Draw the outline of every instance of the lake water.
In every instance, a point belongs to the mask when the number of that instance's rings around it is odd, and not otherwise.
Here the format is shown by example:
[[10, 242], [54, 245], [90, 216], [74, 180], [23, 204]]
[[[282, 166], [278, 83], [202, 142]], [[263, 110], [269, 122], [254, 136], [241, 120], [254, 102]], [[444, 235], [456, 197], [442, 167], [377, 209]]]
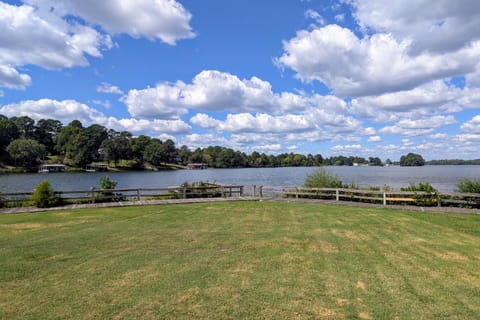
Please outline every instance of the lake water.
[[[313, 172], [318, 168], [312, 167], [289, 167], [285, 168], [259, 168], [225, 169], [187, 170], [149, 172], [66, 173], [59, 173], [7, 174], [0, 175], [0, 192], [30, 192], [43, 180], [48, 179], [55, 190], [86, 190], [92, 187], [99, 187], [99, 179], [105, 175], [118, 182], [117, 188], [154, 187], [161, 187], [178, 186], [184, 182], [207, 181], [228, 184], [243, 185], [247, 187], [255, 185], [274, 186], [302, 186], [308, 174]], [[387, 185], [397, 190], [401, 187], [407, 186], [411, 183], [428, 182], [441, 191], [454, 191], [457, 182], [465, 178], [480, 179], [480, 166], [439, 166], [405, 167], [394, 166], [384, 167], [340, 167], [330, 166], [324, 168], [328, 171], [339, 176], [343, 183], [354, 183], [361, 186], [380, 186]]]

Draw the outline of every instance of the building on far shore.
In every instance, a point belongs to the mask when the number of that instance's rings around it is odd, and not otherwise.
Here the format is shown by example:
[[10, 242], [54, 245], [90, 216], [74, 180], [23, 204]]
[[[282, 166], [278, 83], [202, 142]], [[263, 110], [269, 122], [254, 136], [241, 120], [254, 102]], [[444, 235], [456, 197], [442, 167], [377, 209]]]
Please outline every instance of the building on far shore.
[[207, 167], [209, 166], [205, 163], [189, 163], [188, 165], [187, 163], [187, 168], [190, 169], [201, 169], [201, 170], [209, 168]]
[[66, 166], [62, 164], [42, 164], [44, 165], [40, 165], [39, 168], [38, 172], [41, 173], [60, 172], [64, 172], [66, 168]]

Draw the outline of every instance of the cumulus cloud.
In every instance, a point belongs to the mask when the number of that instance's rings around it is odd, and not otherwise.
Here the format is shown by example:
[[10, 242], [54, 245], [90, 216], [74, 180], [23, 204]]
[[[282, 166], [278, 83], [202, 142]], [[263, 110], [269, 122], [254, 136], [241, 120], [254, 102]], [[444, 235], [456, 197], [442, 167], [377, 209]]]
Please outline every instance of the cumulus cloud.
[[29, 85], [31, 81], [28, 75], [19, 73], [15, 68], [21, 66], [32, 64], [48, 69], [58, 69], [76, 66], [84, 66], [88, 64], [86, 56], [102, 57], [101, 48], [110, 48], [112, 44], [109, 36], [101, 34], [91, 27], [75, 24], [70, 24], [52, 14], [45, 16], [39, 11], [28, 5], [16, 6], [0, 2], [0, 29], [6, 32], [0, 32], [0, 85], [10, 88], [24, 88]]
[[444, 0], [436, 0], [434, 7], [430, 0], [408, 0], [393, 2], [388, 2], [381, 0], [352, 0], [348, 1], [353, 5], [355, 18], [366, 33], [370, 31], [393, 34], [396, 38], [403, 39], [409, 38], [412, 42], [410, 49], [415, 54], [424, 51], [441, 52], [455, 51], [475, 41], [480, 39], [480, 35], [477, 31], [480, 27], [480, 3], [475, 0], [460, 0], [456, 1]]
[[379, 34], [367, 35], [360, 39], [351, 30], [335, 25], [315, 28], [310, 31], [305, 30], [299, 31], [295, 37], [283, 43], [284, 54], [275, 60], [279, 66], [290, 68], [296, 72], [296, 76], [304, 81], [318, 80], [334, 90], [337, 95], [354, 97], [359, 96], [376, 95], [388, 92], [411, 89], [417, 86], [431, 81], [474, 71], [480, 52], [480, 43], [476, 43], [453, 52], [441, 53], [422, 52], [415, 56], [409, 55], [410, 40], [397, 40], [390, 34]]
[[474, 117], [469, 121], [465, 122], [461, 127], [461, 130], [464, 132], [474, 134], [480, 134], [480, 115], [478, 115]]
[[457, 122], [453, 116], [444, 116], [440, 115], [427, 118], [414, 120], [410, 119], [405, 119], [398, 121], [395, 125], [391, 126], [386, 126], [381, 129], [380, 128], [380, 132], [386, 134], [397, 134], [405, 136], [417, 136], [429, 133], [438, 128], [447, 125], [454, 124]]
[[195, 35], [190, 25], [191, 13], [187, 10], [178, 2], [174, 0], [157, 0], [153, 1], [133, 0], [111, 0], [107, 1], [85, 0], [80, 1], [72, 0], [65, 0], [60, 2], [53, 0], [25, 0], [27, 3], [43, 7], [52, 8], [61, 16], [74, 15], [79, 17], [91, 23], [99, 25], [110, 34], [127, 34], [135, 38], [144, 37], [153, 40], [160, 40], [168, 44], [173, 45], [179, 40], [193, 38]]
[[126, 130], [135, 133], [164, 133], [173, 134], [186, 133], [190, 132], [191, 127], [181, 120], [157, 120], [119, 119], [107, 116], [101, 112], [84, 104], [74, 100], [66, 100], [60, 101], [48, 99], [42, 99], [38, 100], [29, 100], [18, 103], [8, 104], [0, 107], [0, 113], [9, 117], [18, 116], [27, 116], [35, 120], [54, 118], [66, 124], [75, 119], [79, 120], [83, 125], [99, 124], [119, 131]]
[[97, 92], [103, 93], [116, 94], [123, 95], [124, 93], [120, 88], [114, 85], [104, 82], [103, 82], [98, 86], [97, 87]]
[[309, 95], [302, 93], [294, 93], [288, 92], [274, 93], [270, 83], [256, 77], [248, 79], [241, 79], [229, 73], [215, 70], [204, 70], [195, 76], [189, 84], [179, 81], [175, 83], [162, 82], [151, 88], [130, 90], [123, 99], [127, 106], [132, 116], [144, 118], [154, 117], [163, 118], [177, 118], [186, 113], [190, 109], [209, 111], [226, 111], [244, 113], [264, 113], [279, 114], [301, 112], [311, 108], [315, 108], [323, 110], [328, 114], [348, 113], [348, 107], [345, 101], [332, 95], [322, 96], [317, 94]]
[[[46, 0], [25, 0], [23, 5], [12, 5], [0, 1], [0, 30], [5, 31], [0, 33], [0, 86], [16, 89], [23, 89], [32, 83], [28, 75], [19, 73], [17, 66], [34, 65], [51, 70], [89, 65], [87, 56], [102, 57], [102, 50], [109, 49], [113, 46], [111, 35], [120, 34], [128, 34], [133, 37], [143, 37], [153, 40], [159, 40], [172, 45], [181, 39], [191, 38], [195, 36], [189, 24], [192, 15], [179, 3], [174, 0], [158, 0], [154, 1], [124, 0], [97, 1], [91, 0], [78, 1], [68, 0], [64, 1]], [[101, 26], [105, 32], [100, 31], [94, 25]]]

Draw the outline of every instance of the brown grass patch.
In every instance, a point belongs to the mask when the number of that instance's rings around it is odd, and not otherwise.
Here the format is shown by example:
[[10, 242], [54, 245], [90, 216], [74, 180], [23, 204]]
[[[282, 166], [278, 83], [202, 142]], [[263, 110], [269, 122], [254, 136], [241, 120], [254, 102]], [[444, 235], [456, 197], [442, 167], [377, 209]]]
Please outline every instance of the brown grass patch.
[[441, 253], [437, 254], [438, 257], [445, 260], [465, 261], [469, 258], [457, 252], [447, 252], [445, 253]]
[[358, 315], [360, 319], [369, 320], [373, 319], [372, 318], [367, 312], [358, 312], [360, 313]]
[[356, 288], [361, 290], [364, 291], [366, 290], [366, 287], [364, 282], [360, 281], [358, 281], [356, 285]]

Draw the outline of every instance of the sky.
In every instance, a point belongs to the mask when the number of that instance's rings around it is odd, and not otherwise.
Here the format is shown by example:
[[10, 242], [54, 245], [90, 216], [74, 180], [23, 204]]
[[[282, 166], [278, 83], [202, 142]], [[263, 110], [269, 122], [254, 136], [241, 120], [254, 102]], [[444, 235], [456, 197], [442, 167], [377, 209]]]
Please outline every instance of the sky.
[[410, 152], [419, 153], [426, 159], [480, 159], [480, 0], [409, 0], [395, 1], [373, 0], [106, 0], [40, 0], [0, 1], [0, 114], [8, 116], [28, 116], [36, 120], [49, 118], [58, 119], [65, 125], [78, 118], [85, 127], [95, 123], [120, 131], [127, 130], [133, 134], [173, 140], [177, 146], [185, 145], [192, 149], [218, 145], [246, 152], [321, 154], [325, 156], [350, 155], [396, 160]]

